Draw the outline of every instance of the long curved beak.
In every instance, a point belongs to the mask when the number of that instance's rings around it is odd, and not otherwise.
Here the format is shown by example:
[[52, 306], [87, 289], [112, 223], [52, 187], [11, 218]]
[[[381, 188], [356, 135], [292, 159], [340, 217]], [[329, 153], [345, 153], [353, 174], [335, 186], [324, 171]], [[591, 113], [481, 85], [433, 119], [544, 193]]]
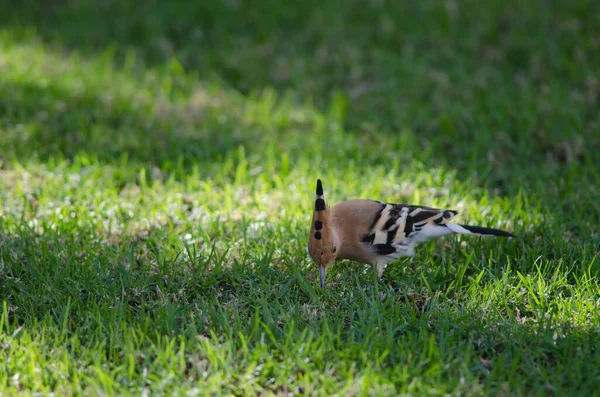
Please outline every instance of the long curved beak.
[[326, 273], [327, 270], [325, 266], [320, 266], [320, 282], [321, 288], [323, 288], [325, 287], [325, 283]]

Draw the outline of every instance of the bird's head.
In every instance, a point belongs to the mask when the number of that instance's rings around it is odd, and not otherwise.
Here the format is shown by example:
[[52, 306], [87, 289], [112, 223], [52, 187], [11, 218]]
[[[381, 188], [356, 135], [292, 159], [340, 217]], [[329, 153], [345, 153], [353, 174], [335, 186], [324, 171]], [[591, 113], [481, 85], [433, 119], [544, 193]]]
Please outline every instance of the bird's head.
[[336, 245], [337, 239], [330, 215], [330, 210], [324, 198], [322, 183], [318, 178], [316, 188], [316, 196], [311, 224], [308, 246], [309, 254], [319, 268], [320, 272], [320, 285], [324, 289], [327, 269], [333, 264], [337, 256], [338, 248]]

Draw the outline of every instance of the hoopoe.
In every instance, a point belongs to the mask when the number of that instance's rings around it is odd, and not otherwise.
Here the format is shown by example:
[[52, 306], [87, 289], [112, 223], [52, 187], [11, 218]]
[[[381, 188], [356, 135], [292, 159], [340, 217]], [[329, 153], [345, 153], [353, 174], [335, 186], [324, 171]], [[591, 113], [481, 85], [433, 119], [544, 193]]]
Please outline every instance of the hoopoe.
[[381, 280], [385, 265], [403, 256], [413, 256], [415, 247], [419, 243], [435, 238], [456, 233], [460, 234], [487, 235], [507, 237], [514, 237], [511, 233], [502, 230], [477, 226], [462, 225], [448, 222], [456, 215], [457, 211], [405, 204], [393, 204], [375, 200], [355, 199], [342, 202], [332, 207], [328, 206], [324, 198], [322, 182], [318, 178], [316, 186], [316, 196], [308, 244], [309, 254], [320, 269], [320, 286], [324, 288], [327, 269], [337, 260], [348, 259], [371, 265], [377, 270], [378, 280]]

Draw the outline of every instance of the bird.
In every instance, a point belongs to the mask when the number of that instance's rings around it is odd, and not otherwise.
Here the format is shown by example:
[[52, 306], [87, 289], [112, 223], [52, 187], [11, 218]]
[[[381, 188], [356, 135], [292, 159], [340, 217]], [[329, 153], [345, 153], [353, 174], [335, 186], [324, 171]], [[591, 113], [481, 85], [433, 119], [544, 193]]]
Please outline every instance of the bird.
[[383, 271], [387, 264], [403, 256], [413, 257], [415, 253], [415, 246], [423, 242], [447, 235], [458, 234], [486, 236], [515, 237], [512, 233], [498, 229], [460, 224], [449, 222], [457, 215], [458, 211], [417, 205], [394, 203], [368, 199], [350, 199], [330, 207], [325, 200], [322, 181], [317, 179], [314, 205], [308, 242], [308, 252], [314, 263], [319, 267], [321, 288], [325, 288], [325, 281], [327, 270], [334, 262], [346, 259], [370, 265], [377, 271], [377, 279], [381, 282]]

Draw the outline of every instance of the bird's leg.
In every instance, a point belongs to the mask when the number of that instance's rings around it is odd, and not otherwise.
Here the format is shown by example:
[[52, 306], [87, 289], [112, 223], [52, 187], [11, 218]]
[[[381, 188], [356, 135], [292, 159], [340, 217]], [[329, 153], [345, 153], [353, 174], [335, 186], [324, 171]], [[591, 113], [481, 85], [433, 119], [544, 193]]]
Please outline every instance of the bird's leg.
[[379, 263], [375, 266], [377, 267], [378, 281], [381, 281], [382, 276], [385, 264]]

